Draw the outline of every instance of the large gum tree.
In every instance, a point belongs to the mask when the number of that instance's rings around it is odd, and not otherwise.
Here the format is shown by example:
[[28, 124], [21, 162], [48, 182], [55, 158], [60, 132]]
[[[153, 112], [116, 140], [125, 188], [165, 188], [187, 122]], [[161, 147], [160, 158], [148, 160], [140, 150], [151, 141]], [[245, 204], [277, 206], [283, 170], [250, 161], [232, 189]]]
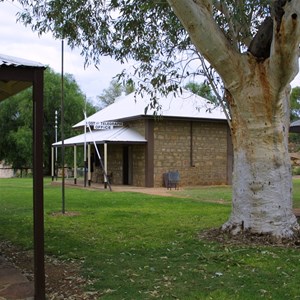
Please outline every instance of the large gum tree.
[[[204, 75], [213, 75], [212, 69], [219, 75], [223, 84], [224, 98], [228, 111], [234, 151], [233, 192], [232, 212], [228, 221], [222, 226], [223, 230], [236, 234], [246, 231], [252, 233], [269, 234], [278, 239], [291, 238], [299, 233], [299, 226], [292, 210], [292, 190], [291, 169], [287, 143], [289, 128], [289, 103], [290, 83], [298, 72], [298, 64], [300, 33], [300, 0], [156, 0], [152, 1], [136, 0], [71, 0], [42, 0], [38, 1], [20, 0], [26, 10], [20, 14], [20, 19], [40, 33], [52, 31], [56, 38], [64, 38], [72, 46], [81, 48], [87, 62], [99, 64], [104, 54], [123, 62], [129, 59], [139, 63], [133, 71], [133, 76], [144, 78], [138, 86], [141, 91], [145, 90], [153, 95], [157, 89], [172, 91], [178, 88], [181, 78], [191, 75], [187, 67], [188, 63], [199, 60], [202, 64], [208, 62], [209, 66]], [[201, 68], [192, 73], [203, 74]], [[157, 99], [153, 96], [153, 106], [157, 105]]]

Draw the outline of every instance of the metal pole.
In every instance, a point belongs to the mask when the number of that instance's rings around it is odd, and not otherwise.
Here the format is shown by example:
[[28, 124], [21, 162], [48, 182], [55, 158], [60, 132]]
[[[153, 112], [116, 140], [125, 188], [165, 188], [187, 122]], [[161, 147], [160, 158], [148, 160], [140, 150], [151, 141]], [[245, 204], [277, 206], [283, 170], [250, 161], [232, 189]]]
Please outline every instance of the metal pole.
[[85, 122], [84, 131], [84, 187], [86, 187], [87, 179], [87, 163], [86, 156], [87, 158], [86, 151], [86, 128], [87, 124], [86, 117], [86, 111], [84, 111]]
[[[57, 143], [58, 137], [57, 130], [58, 132], [58, 112], [59, 111], [55, 110], [55, 143]], [[57, 160], [58, 156], [57, 152], [58, 150], [56, 146], [55, 148], [55, 156], [54, 169], [54, 173], [56, 177], [56, 181], [57, 180], [58, 172], [58, 167]]]
[[61, 67], [61, 135], [62, 145], [61, 149], [62, 171], [62, 213], [65, 214], [65, 165], [64, 156], [65, 152], [64, 141], [64, 54], [64, 42], [62, 39], [61, 49], [62, 53], [61, 58], [62, 56]]
[[[57, 136], [58, 124], [58, 112], [59, 111], [55, 110], [55, 143], [57, 143], [58, 135]], [[57, 162], [57, 147], [55, 147], [55, 162]]]

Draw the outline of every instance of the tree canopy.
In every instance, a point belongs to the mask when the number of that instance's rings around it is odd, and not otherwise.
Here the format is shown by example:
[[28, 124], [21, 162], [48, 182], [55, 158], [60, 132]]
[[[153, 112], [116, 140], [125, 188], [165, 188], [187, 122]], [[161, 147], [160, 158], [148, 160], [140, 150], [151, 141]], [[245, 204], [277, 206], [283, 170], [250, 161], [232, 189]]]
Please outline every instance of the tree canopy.
[[[104, 1], [62, 1], [58, 0], [50, 1], [46, 0], [38, 1], [18, 0], [26, 9], [19, 14], [20, 20], [40, 34], [51, 31], [57, 39], [65, 39], [71, 47], [79, 47], [86, 59], [86, 63], [101, 64], [101, 56], [110, 56], [121, 62], [132, 60], [139, 63], [135, 68], [132, 75], [141, 80], [138, 88], [152, 92], [163, 86], [167, 92], [178, 88], [181, 83], [181, 79], [203, 73], [203, 61], [199, 60], [201, 54], [197, 50], [189, 35], [174, 12], [171, 1], [164, 0], [154, 1], [133, 0], [129, 1], [120, 0]], [[263, 21], [271, 15], [270, 1], [266, 0], [246, 1], [228, 0], [224, 1], [198, 1], [212, 6], [212, 15], [227, 41], [233, 46], [236, 51], [245, 52], [250, 48], [255, 55], [260, 56], [264, 49], [258, 49], [257, 42], [253, 39]], [[267, 32], [268, 40], [272, 33]], [[214, 64], [210, 61], [210, 67]]]
[[[0, 128], [1, 132], [0, 149], [0, 160], [4, 160], [8, 163], [11, 163], [13, 168], [32, 168], [32, 162], [32, 95], [31, 87], [30, 88], [0, 103]], [[55, 111], [58, 111], [58, 139], [60, 139], [61, 133], [60, 125], [61, 113], [61, 75], [48, 68], [45, 71], [44, 98], [44, 163], [46, 173], [50, 172], [51, 144], [55, 142]], [[66, 74], [64, 80], [64, 90], [65, 94], [64, 109], [64, 134], [66, 138], [74, 135], [73, 125], [83, 119], [83, 111], [85, 107], [85, 97], [72, 75]], [[91, 114], [95, 112], [94, 108], [88, 101], [87, 106], [87, 113]]]

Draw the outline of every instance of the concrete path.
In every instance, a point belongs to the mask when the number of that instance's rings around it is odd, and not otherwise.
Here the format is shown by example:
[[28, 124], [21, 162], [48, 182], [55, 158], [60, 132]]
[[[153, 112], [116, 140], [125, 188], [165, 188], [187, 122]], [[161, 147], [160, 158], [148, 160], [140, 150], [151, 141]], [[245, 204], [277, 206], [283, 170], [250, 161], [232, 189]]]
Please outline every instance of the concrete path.
[[21, 271], [16, 268], [9, 262], [5, 258], [5, 257], [0, 254], [0, 300], [34, 300], [34, 286], [33, 282], [29, 282], [27, 278], [21, 273]]
[[[169, 196], [176, 196], [176, 191], [183, 189], [181, 188], [176, 189], [172, 188], [171, 190], [166, 188], [167, 187], [149, 187], [151, 188], [145, 187], [138, 187], [130, 185], [116, 185], [112, 184], [111, 187], [113, 192], [136, 192], [148, 194], [152, 195]], [[77, 180], [77, 184], [74, 184], [74, 180], [70, 178], [66, 178], [65, 181], [65, 185], [84, 189], [89, 189], [103, 191], [109, 191], [108, 185], [105, 189], [104, 184], [92, 182], [90, 186], [88, 184], [85, 188], [83, 180]], [[61, 179], [60, 177], [57, 181], [55, 180], [50, 183], [53, 185], [61, 185]]]

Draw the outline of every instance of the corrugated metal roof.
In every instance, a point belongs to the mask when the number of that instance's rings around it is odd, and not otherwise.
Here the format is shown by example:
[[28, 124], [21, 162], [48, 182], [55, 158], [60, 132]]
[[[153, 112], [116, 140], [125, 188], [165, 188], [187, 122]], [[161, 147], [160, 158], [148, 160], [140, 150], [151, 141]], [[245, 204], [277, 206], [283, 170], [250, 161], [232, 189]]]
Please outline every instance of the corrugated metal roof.
[[18, 69], [23, 68], [31, 70], [33, 67], [34, 69], [41, 68], [45, 68], [45, 66], [37, 62], [27, 60], [6, 55], [0, 54], [0, 67], [1, 71], [0, 90], [0, 101], [10, 97], [31, 86], [33, 82], [26, 80], [11, 79], [14, 78], [10, 76], [8, 80], [7, 78], [6, 71], [13, 69], [14, 74], [18, 74]]
[[45, 65], [41, 64], [41, 63], [21, 58], [19, 58], [2, 54], [0, 54], [0, 66], [14, 66], [19, 67], [17, 66], [34, 67], [45, 67]]
[[[194, 94], [184, 89], [182, 94], [175, 96], [172, 92], [166, 97], [161, 97], [159, 100], [160, 109], [156, 114], [166, 117], [191, 118], [204, 119], [226, 120], [226, 117], [221, 108], [216, 108], [206, 99]], [[143, 96], [132, 93], [128, 95], [119, 97], [114, 103], [99, 111], [87, 118], [87, 122], [97, 122], [128, 119], [140, 116], [153, 116], [155, 109], [149, 108], [145, 114], [145, 107], [150, 104], [150, 95], [145, 95]], [[72, 127], [79, 127], [84, 126], [85, 121], [83, 120]]]
[[[146, 139], [141, 135], [132, 129], [124, 127], [120, 128], [116, 128], [109, 130], [97, 130], [83, 134], [72, 137], [68, 139], [64, 140], [64, 145], [68, 146], [75, 145], [82, 145], [86, 142], [87, 143], [92, 143], [95, 141], [98, 145], [105, 142], [116, 143], [122, 142], [123, 143], [147, 143]], [[53, 143], [53, 146], [61, 146], [63, 142], [59, 141], [61, 142]]]

